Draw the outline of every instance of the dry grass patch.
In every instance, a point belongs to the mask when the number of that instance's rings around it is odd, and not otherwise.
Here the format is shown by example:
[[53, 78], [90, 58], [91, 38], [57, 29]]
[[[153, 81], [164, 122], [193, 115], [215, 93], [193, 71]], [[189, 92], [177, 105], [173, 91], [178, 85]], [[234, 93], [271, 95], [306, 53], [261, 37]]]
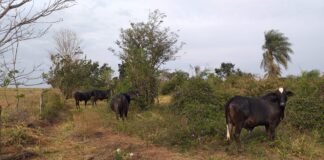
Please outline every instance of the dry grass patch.
[[167, 105], [171, 102], [172, 96], [170, 95], [161, 95], [157, 97], [156, 102], [157, 103], [159, 103], [161, 105]]
[[98, 137], [98, 138], [102, 136], [102, 130], [103, 130], [102, 126], [102, 121], [98, 115], [98, 114], [93, 111], [89, 110], [87, 110], [80, 113], [81, 114], [76, 114], [73, 116], [74, 126], [73, 136], [76, 136], [74, 137], [85, 139], [94, 137], [94, 138]]

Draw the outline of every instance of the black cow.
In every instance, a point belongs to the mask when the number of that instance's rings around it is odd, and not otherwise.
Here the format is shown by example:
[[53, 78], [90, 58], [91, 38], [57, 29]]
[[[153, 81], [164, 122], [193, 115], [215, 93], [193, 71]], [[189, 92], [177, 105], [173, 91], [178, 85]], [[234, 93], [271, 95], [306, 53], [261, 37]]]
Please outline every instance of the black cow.
[[79, 102], [81, 101], [85, 101], [85, 106], [87, 105], [87, 101], [91, 99], [91, 92], [80, 92], [78, 91], [74, 93], [74, 98], [76, 102], [76, 108], [79, 109], [80, 109], [80, 107]]
[[[256, 97], [249, 97], [235, 96], [226, 104], [225, 109], [225, 115], [227, 127], [227, 138], [229, 141], [234, 134], [235, 141], [240, 144], [239, 136], [242, 128], [249, 129], [247, 130], [252, 131], [254, 127], [261, 125], [265, 126], [266, 131], [268, 135], [269, 139], [273, 140], [275, 136], [275, 130], [279, 123], [284, 117], [284, 112], [288, 96], [292, 96], [294, 94], [290, 91], [287, 91], [281, 87], [277, 91], [269, 93], [262, 97], [254, 98]], [[233, 132], [235, 126], [235, 130], [233, 134]]]
[[107, 98], [111, 95], [111, 91], [110, 89], [106, 90], [100, 90], [94, 89], [96, 90], [92, 90], [91, 94], [92, 98], [92, 104], [93, 106], [96, 105], [96, 101], [99, 100], [109, 99]]
[[126, 119], [127, 117], [130, 101], [136, 97], [140, 95], [139, 94], [137, 91], [130, 91], [132, 92], [122, 93], [121, 93], [113, 97], [110, 104], [111, 109], [116, 113], [116, 118], [118, 121], [119, 117], [122, 118], [123, 121], [125, 117]]

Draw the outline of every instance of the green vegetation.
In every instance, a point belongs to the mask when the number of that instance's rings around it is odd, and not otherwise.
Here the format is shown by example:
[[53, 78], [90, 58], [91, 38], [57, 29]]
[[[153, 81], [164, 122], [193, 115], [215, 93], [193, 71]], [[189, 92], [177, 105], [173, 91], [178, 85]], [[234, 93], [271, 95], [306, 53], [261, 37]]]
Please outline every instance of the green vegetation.
[[59, 115], [64, 109], [63, 98], [61, 94], [55, 90], [44, 90], [43, 95], [43, 108], [44, 108], [41, 114], [41, 118], [45, 119], [50, 122], [56, 121], [58, 117], [59, 119]]
[[198, 148], [212, 152], [216, 150], [220, 150], [226, 152], [229, 156], [234, 155], [241, 154], [235, 143], [228, 145], [225, 140], [225, 135], [226, 131], [224, 115], [224, 104], [233, 96], [237, 94], [248, 96], [260, 96], [268, 92], [276, 89], [280, 86], [284, 86], [296, 93], [288, 102], [286, 110], [286, 116], [277, 129], [275, 142], [268, 140], [263, 127], [257, 127], [249, 136], [246, 130], [243, 131], [242, 136], [243, 149], [246, 157], [266, 159], [273, 157], [275, 159], [288, 159], [293, 157], [311, 159], [316, 159], [322, 156], [323, 152], [323, 132], [324, 108], [323, 91], [324, 77], [320, 75], [317, 71], [304, 72], [300, 77], [290, 77], [282, 79], [264, 79], [258, 80], [249, 75], [230, 75], [224, 80], [211, 75], [204, 78], [197, 76], [184, 81], [182, 85], [171, 93], [173, 96], [171, 102], [166, 105], [157, 105], [145, 111], [139, 110], [134, 103], [131, 106], [130, 116], [126, 123], [121, 123], [115, 120], [113, 114], [109, 111], [105, 113], [100, 108], [98, 110], [104, 119], [104, 123], [108, 126], [113, 128], [117, 131], [140, 137], [145, 140], [156, 144], [178, 149], [182, 151], [194, 151]]
[[148, 108], [154, 104], [154, 100], [158, 95], [159, 80], [157, 79], [160, 67], [167, 62], [174, 59], [176, 54], [181, 48], [183, 44], [177, 46], [178, 36], [175, 32], [171, 32], [169, 28], [162, 27], [163, 20], [167, 16], [158, 10], [149, 13], [148, 20], [147, 22], [130, 23], [130, 28], [120, 30], [120, 40], [116, 40], [116, 45], [122, 50], [118, 53], [113, 49], [109, 49], [113, 52], [118, 55], [122, 62], [119, 69], [120, 73], [120, 78], [129, 82], [133, 88], [139, 91], [143, 95], [138, 99], [138, 103], [143, 109]]
[[63, 94], [66, 98], [71, 98], [74, 91], [82, 89], [86, 90], [94, 88], [103, 88], [107, 89], [108, 86], [111, 85], [111, 81], [113, 70], [106, 63], [101, 66], [100, 67], [99, 62], [93, 62], [92, 60], [88, 60], [86, 57], [82, 58], [83, 53], [79, 47], [80, 43], [78, 38], [76, 34], [72, 31], [68, 30], [63, 30], [55, 34], [54, 38], [56, 43], [56, 50], [50, 54], [50, 58], [52, 65], [48, 73], [43, 73], [43, 78], [54, 88], [58, 88]]

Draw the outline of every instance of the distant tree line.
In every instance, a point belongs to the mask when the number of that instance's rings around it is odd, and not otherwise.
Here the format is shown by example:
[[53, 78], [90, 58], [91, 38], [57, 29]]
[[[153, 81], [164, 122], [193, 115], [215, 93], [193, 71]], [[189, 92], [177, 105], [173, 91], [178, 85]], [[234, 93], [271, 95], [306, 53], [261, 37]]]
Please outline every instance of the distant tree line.
[[[93, 62], [85, 58], [79, 58], [84, 55], [80, 48], [81, 42], [73, 31], [63, 30], [57, 33], [54, 38], [56, 49], [51, 55], [52, 65], [48, 74], [43, 74], [49, 84], [56, 88], [60, 88], [66, 97], [70, 97], [73, 91], [78, 89], [101, 88], [114, 86], [117, 92], [121, 92], [129, 90], [135, 90], [139, 91], [141, 95], [137, 102], [144, 109], [153, 105], [160, 91], [164, 94], [170, 93], [173, 90], [180, 87], [183, 82], [189, 78], [189, 74], [182, 71], [177, 71], [173, 73], [166, 73], [161, 70], [161, 66], [167, 62], [175, 59], [175, 55], [182, 47], [185, 43], [177, 41], [179, 37], [176, 32], [172, 32], [169, 27], [162, 27], [166, 15], [158, 10], [149, 13], [147, 22], [131, 22], [129, 28], [121, 29], [120, 38], [115, 42], [119, 50], [111, 48], [109, 50], [120, 58], [121, 62], [118, 66], [118, 70], [119, 74], [118, 78], [112, 78], [112, 69], [106, 64], [100, 66], [97, 62]], [[288, 65], [287, 63], [291, 60], [290, 55], [293, 51], [287, 37], [282, 33], [276, 30], [265, 31], [265, 42], [262, 47], [264, 51], [261, 66], [265, 71], [267, 78], [278, 78], [281, 74], [281, 66], [287, 69]], [[251, 73], [242, 72], [239, 68], [235, 68], [235, 64], [227, 62], [223, 62], [219, 68], [215, 68], [215, 72], [213, 75], [222, 80], [235, 76], [245, 76], [254, 77]], [[197, 76], [204, 77], [211, 76], [208, 70], [202, 70], [197, 65], [194, 69]], [[160, 78], [163, 72], [167, 78], [168, 83], [162, 82]]]

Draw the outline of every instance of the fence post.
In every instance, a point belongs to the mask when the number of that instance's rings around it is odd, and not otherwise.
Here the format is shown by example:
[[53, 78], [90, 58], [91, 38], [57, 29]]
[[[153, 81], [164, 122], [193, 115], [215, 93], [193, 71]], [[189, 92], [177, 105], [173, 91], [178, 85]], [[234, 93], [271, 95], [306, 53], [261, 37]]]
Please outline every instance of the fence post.
[[44, 96], [43, 98], [44, 94], [44, 90], [43, 88], [40, 96], [40, 102], [39, 106], [40, 112], [40, 116], [43, 112], [44, 108], [44, 98], [43, 100]]

